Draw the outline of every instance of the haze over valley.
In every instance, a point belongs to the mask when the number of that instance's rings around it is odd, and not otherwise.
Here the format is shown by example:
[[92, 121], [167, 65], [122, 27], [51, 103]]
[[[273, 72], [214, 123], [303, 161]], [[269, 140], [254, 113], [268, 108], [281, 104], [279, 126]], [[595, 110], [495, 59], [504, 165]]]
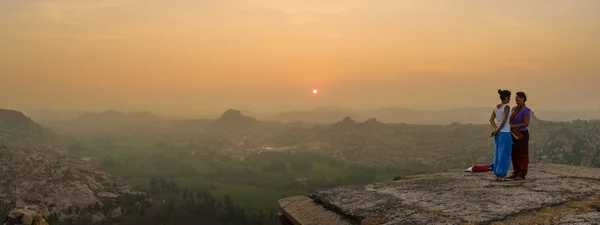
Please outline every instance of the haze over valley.
[[[541, 201], [594, 192], [596, 177], [587, 178], [582, 167], [600, 167], [600, 12], [600, 0], [530, 0], [526, 1], [432, 0], [182, 0], [160, 1], [134, 0], [0, 0], [0, 225], [272, 225], [281, 223], [281, 198], [321, 194], [320, 199], [346, 207], [346, 214], [379, 213], [377, 206], [353, 210], [357, 202], [379, 202], [380, 194], [341, 197], [335, 193], [365, 193], [393, 182], [402, 187], [403, 178], [422, 175], [435, 184], [445, 184], [447, 179], [477, 180], [469, 190], [476, 192], [518, 189], [538, 202], [519, 198], [518, 209], [503, 207], [509, 216], [533, 211], [524, 206], [569, 204], [577, 206], [576, 212], [597, 213], [598, 200], [588, 204]], [[494, 161], [494, 141], [489, 121], [492, 109], [500, 103], [498, 88], [512, 91], [510, 106], [514, 108], [516, 92], [527, 93], [526, 105], [532, 110], [529, 151], [531, 163], [540, 163], [528, 184], [495, 184], [488, 190], [488, 175], [461, 172], [475, 164], [488, 164]], [[411, 205], [401, 212], [385, 211], [391, 215], [407, 214], [407, 222], [418, 208], [431, 218], [458, 210], [451, 202], [438, 210], [431, 205]], [[459, 189], [440, 185], [426, 189], [447, 199], [464, 199]], [[546, 164], [552, 163], [554, 172], [581, 171], [580, 177], [542, 174]], [[500, 221], [487, 213], [500, 211], [488, 205], [476, 205], [487, 212], [477, 216]], [[580, 183], [582, 188], [561, 183], [552, 183], [558, 179]], [[394, 207], [411, 201], [385, 199]], [[501, 204], [484, 197], [481, 204]]]

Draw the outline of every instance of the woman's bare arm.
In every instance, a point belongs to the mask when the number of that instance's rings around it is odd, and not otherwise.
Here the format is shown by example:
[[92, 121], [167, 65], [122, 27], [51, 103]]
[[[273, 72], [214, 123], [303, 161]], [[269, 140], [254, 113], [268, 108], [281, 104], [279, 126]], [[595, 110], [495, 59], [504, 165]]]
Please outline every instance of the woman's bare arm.
[[497, 129], [497, 124], [496, 126], [494, 119], [495, 121], [496, 116], [495, 111], [492, 111], [492, 113], [489, 120], [490, 123], [495, 130]]

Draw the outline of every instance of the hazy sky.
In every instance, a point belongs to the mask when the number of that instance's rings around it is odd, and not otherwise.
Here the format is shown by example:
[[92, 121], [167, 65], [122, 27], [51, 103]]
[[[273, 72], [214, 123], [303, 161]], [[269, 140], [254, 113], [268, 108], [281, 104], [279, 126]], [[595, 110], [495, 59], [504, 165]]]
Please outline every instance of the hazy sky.
[[[98, 110], [110, 108], [190, 111], [208, 108], [220, 111], [225, 108], [250, 109], [260, 111], [331, 105], [355, 108], [389, 106], [400, 106], [424, 109], [475, 106], [490, 106], [496, 104], [498, 88], [529, 92], [532, 107], [548, 109], [567, 108], [600, 108], [600, 1], [596, 0], [340, 0], [6, 0], [0, 0], [0, 108], [32, 109], [39, 108]], [[311, 94], [314, 87], [321, 91], [317, 97]]]

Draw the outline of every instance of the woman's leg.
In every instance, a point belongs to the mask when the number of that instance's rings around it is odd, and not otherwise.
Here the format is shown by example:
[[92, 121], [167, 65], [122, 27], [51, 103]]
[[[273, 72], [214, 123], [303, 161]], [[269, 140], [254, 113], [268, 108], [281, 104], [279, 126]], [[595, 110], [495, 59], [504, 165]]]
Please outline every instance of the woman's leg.
[[505, 177], [508, 175], [508, 171], [510, 167], [512, 147], [512, 138], [510, 133], [502, 132], [497, 134], [495, 138], [496, 146], [496, 150], [494, 166], [494, 172], [496, 176], [501, 177]]
[[519, 175], [519, 177], [524, 179], [527, 174], [528, 170], [529, 160], [528, 142], [529, 144], [529, 132], [527, 131], [523, 131], [522, 134], [523, 134], [523, 138], [521, 140], [521, 153], [520, 151], [521, 157], [521, 167]]
[[495, 146], [494, 153], [494, 159], [493, 163], [494, 165], [493, 170], [495, 175], [498, 176], [498, 173], [497, 173], [500, 163], [499, 158], [500, 160], [500, 155], [499, 157], [500, 151], [500, 146], [501, 144], [497, 134], [494, 138], [494, 148]]
[[517, 141], [513, 139], [512, 149], [511, 153], [511, 157], [513, 170], [512, 175], [511, 174], [510, 178], [515, 178], [519, 175], [521, 170], [520, 171], [521, 166], [519, 162], [519, 157], [518, 157], [516, 149]]

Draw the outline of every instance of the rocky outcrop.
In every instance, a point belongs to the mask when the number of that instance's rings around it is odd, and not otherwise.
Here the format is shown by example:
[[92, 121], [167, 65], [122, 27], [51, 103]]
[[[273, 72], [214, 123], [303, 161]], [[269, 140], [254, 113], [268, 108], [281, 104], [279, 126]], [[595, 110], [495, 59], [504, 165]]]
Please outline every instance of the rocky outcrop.
[[135, 202], [142, 203], [148, 198], [145, 193], [132, 191], [130, 186], [122, 179], [109, 174], [84, 161], [72, 158], [55, 156], [47, 151], [39, 151], [23, 148], [4, 146], [0, 146], [0, 209], [5, 208], [27, 209], [48, 218], [54, 218], [46, 220], [50, 223], [69, 220], [76, 221], [88, 220], [93, 221], [118, 220], [124, 216], [123, 211], [135, 211]]
[[600, 167], [600, 137], [598, 134], [600, 131], [600, 121], [587, 121], [577, 120], [570, 122], [553, 122], [543, 121], [535, 127], [536, 137], [533, 141], [535, 141], [532, 149], [534, 152], [532, 160], [539, 162], [556, 163], [583, 166]]
[[49, 225], [43, 217], [42, 215], [37, 212], [24, 207], [25, 208], [17, 208], [12, 210], [7, 214], [2, 222], [3, 225]]
[[362, 186], [350, 186], [319, 190], [310, 196], [300, 196], [283, 199], [279, 201], [282, 213], [292, 224], [301, 225], [324, 224], [336, 225], [357, 224], [488, 224], [494, 222], [505, 224], [600, 224], [598, 213], [600, 209], [600, 169], [550, 164], [533, 164], [527, 180], [498, 182], [491, 173], [466, 173], [458, 170], [436, 174], [407, 177], [396, 181], [385, 182]]

